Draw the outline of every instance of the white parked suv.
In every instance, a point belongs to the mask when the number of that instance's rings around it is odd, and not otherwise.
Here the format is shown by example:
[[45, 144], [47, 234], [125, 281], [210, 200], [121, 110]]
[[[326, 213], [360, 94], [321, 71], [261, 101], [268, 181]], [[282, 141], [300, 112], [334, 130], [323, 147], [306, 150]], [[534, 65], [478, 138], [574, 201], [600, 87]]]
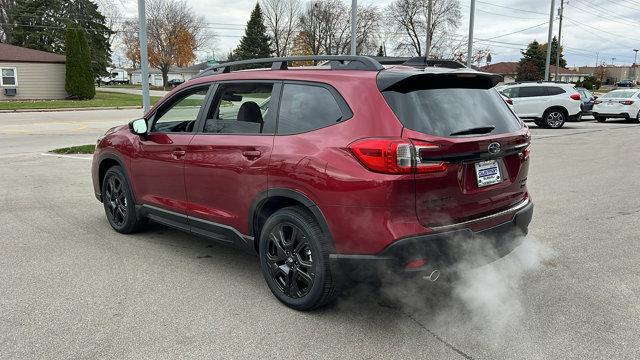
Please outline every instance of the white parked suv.
[[522, 119], [532, 119], [539, 127], [552, 128], [556, 129], [562, 127], [566, 121], [579, 121], [582, 115], [581, 106], [581, 95], [572, 84], [557, 82], [519, 82], [505, 85], [498, 89], [498, 91], [512, 100], [513, 107], [517, 115]]

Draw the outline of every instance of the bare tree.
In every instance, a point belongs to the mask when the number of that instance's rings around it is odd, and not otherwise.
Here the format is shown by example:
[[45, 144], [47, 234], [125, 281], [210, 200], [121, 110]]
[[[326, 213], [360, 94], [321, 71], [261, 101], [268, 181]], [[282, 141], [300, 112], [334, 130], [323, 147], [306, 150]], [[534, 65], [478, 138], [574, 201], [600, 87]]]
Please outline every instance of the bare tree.
[[8, 42], [11, 34], [12, 27], [14, 26], [13, 21], [10, 10], [15, 6], [16, 0], [0, 0], [0, 42]]
[[302, 5], [300, 0], [261, 0], [261, 7], [263, 11], [266, 27], [270, 34], [272, 41], [271, 43], [273, 52], [276, 56], [287, 56], [291, 50], [294, 38], [298, 29]]
[[[315, 54], [347, 54], [350, 47], [350, 21], [349, 10], [340, 0], [326, 0], [308, 4], [300, 19], [300, 32], [305, 48], [309, 49]], [[379, 27], [380, 13], [375, 7], [359, 7], [358, 12], [358, 23], [356, 37], [356, 49], [358, 53], [372, 53], [376, 50], [375, 38]]]
[[207, 31], [206, 23], [203, 17], [197, 16], [184, 0], [147, 0], [147, 25], [149, 56], [149, 64], [162, 72], [163, 84], [166, 88], [168, 80], [168, 72], [172, 66], [186, 66], [192, 63], [196, 58], [195, 51], [205, 44], [210, 36]]
[[425, 53], [424, 43], [428, 35], [431, 45], [430, 54], [436, 57], [446, 53], [452, 53], [452, 47], [458, 48], [460, 40], [450, 35], [460, 26], [461, 13], [459, 0], [432, 0], [432, 24], [427, 30], [428, 0], [397, 0], [387, 7], [388, 20], [394, 28], [397, 41], [396, 50], [403, 51], [415, 56], [419, 56]]

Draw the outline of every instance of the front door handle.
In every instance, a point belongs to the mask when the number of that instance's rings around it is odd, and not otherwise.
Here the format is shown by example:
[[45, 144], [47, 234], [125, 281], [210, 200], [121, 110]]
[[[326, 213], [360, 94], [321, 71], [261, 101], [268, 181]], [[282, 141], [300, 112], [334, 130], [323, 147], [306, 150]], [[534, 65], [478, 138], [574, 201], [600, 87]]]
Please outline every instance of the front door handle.
[[258, 158], [261, 156], [261, 152], [257, 150], [246, 150], [248, 151], [243, 151], [242, 154], [245, 157], [249, 159], [253, 159]]
[[185, 156], [186, 155], [186, 151], [182, 150], [176, 150], [172, 152], [172, 154], [173, 158], [178, 160]]

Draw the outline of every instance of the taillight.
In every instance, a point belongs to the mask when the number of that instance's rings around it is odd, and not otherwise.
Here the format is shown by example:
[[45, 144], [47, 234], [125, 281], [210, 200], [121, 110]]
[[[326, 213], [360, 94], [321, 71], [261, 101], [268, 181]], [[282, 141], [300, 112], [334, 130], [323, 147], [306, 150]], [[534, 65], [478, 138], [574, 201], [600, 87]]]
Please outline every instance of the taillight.
[[602, 100], [594, 100], [594, 104], [598, 104], [602, 103]]
[[523, 150], [521, 154], [521, 157], [523, 161], [528, 159], [530, 155], [531, 150], [531, 146], [529, 145], [524, 149]]
[[580, 93], [574, 93], [570, 95], [570, 98], [574, 100], [581, 100], [581, 96]]
[[635, 102], [631, 100], [625, 100], [623, 101], [619, 101], [620, 104], [627, 105], [631, 105]]
[[349, 147], [358, 160], [367, 168], [372, 171], [389, 174], [429, 173], [447, 171], [448, 163], [439, 161], [432, 162], [422, 160], [424, 153], [440, 148], [436, 145], [424, 142], [417, 142], [413, 143], [409, 141], [401, 139], [364, 139], [352, 143]]
[[513, 100], [511, 99], [506, 99], [505, 102], [510, 105], [513, 105]]

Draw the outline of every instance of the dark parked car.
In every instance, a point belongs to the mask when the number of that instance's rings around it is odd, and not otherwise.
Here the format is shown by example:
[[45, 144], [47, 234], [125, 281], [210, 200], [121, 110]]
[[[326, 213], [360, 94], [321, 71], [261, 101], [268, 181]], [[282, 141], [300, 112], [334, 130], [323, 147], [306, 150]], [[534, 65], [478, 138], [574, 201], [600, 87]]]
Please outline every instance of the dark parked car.
[[622, 80], [616, 84], [619, 87], [632, 87], [636, 85], [635, 81], [634, 81], [630, 79], [625, 79], [627, 80]]
[[587, 115], [592, 113], [593, 108], [595, 100], [599, 97], [593, 95], [590, 91], [585, 88], [581, 88], [577, 87], [576, 90], [580, 93], [582, 102], [581, 105], [581, 109], [583, 113], [583, 115]]
[[168, 83], [171, 87], [175, 87], [180, 85], [184, 83], [185, 82], [184, 80], [175, 78], [168, 81]]
[[[435, 281], [441, 271], [458, 259], [457, 245], [467, 248], [469, 243], [494, 248], [492, 260], [507, 254], [523, 240], [534, 209], [527, 188], [531, 134], [493, 87], [502, 77], [469, 69], [428, 68], [424, 71], [404, 67], [385, 69], [371, 58], [358, 56], [309, 56], [303, 57], [263, 59], [221, 64], [173, 90], [140, 119], [111, 129], [98, 141], [91, 168], [96, 198], [102, 202], [109, 224], [120, 233], [133, 233], [150, 220], [234, 246], [257, 255], [268, 287], [281, 302], [295, 309], [306, 310], [322, 306], [335, 298], [344, 276], [355, 277], [360, 271], [369, 274], [378, 270]], [[290, 61], [329, 61], [315, 68], [287, 69]], [[266, 62], [270, 68], [235, 72], [232, 67]]]

